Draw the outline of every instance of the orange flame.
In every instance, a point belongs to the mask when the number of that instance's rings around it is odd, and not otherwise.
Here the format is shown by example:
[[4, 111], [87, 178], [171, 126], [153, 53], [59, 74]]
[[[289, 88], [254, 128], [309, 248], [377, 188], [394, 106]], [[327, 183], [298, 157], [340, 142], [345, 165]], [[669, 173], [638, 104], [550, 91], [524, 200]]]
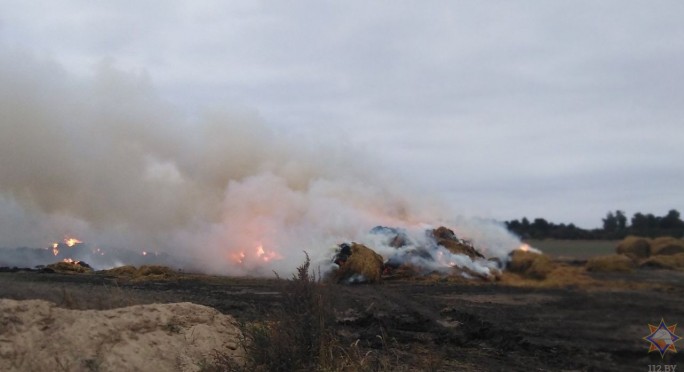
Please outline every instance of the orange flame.
[[74, 238], [68, 238], [68, 237], [64, 239], [64, 243], [69, 247], [73, 247], [74, 245], [84, 243], [78, 239]]
[[278, 253], [272, 250], [268, 252], [264, 250], [263, 244], [259, 244], [256, 248], [256, 256], [265, 262], [269, 262], [271, 260], [275, 259], [275, 260], [283, 258]]
[[525, 252], [530, 251], [530, 246], [528, 244], [524, 243], [523, 244], [522, 243], [518, 249], [519, 250], [523, 251]]
[[80, 263], [80, 261], [74, 260], [70, 258], [67, 258], [63, 259], [63, 262], [72, 264], [76, 264], [75, 265]]
[[257, 243], [254, 249], [248, 250], [242, 250], [229, 254], [229, 258], [234, 262], [238, 264], [244, 264], [247, 262], [252, 262], [256, 261], [269, 262], [273, 260], [277, 260], [282, 259], [282, 256], [275, 251], [263, 247], [265, 246], [261, 243]]
[[243, 263], [246, 256], [244, 252], [242, 251], [239, 252], [231, 255], [232, 260], [239, 264], [241, 264]]
[[[76, 238], [70, 237], [64, 237], [63, 242], [66, 246], [71, 247], [75, 246], [76, 244], [80, 244], [84, 242]], [[54, 242], [51, 247], [53, 255], [56, 256], [60, 253], [59, 247], [60, 243], [56, 242]]]

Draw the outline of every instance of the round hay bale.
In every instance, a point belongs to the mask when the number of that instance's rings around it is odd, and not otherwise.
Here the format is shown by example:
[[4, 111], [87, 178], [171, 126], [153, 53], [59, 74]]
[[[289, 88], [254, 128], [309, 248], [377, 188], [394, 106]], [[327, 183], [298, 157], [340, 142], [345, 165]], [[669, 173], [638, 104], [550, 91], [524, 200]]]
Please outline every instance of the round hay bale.
[[586, 265], [586, 270], [594, 272], [630, 272], [635, 268], [636, 264], [631, 258], [626, 255], [618, 254], [610, 255], [593, 257], [589, 259]]
[[508, 270], [533, 279], [544, 279], [553, 270], [555, 266], [551, 260], [545, 255], [533, 252], [520, 250], [515, 250], [510, 255], [510, 259], [507, 265]]
[[616, 253], [628, 256], [633, 259], [637, 259], [646, 258], [651, 255], [651, 245], [650, 240], [642, 237], [632, 236], [628, 236], [616, 246]]
[[679, 254], [667, 255], [663, 255], [653, 256], [641, 263], [640, 268], [654, 268], [674, 270], [680, 269], [684, 269], [684, 253], [677, 253]]
[[383, 258], [371, 249], [361, 244], [351, 243], [351, 254], [349, 257], [336, 272], [335, 276], [338, 282], [353, 283], [363, 283], [361, 282], [375, 283], [380, 282], [384, 263]]
[[684, 253], [684, 240], [671, 237], [660, 237], [653, 240], [651, 244], [652, 254], [655, 255], [673, 255], [681, 253]]

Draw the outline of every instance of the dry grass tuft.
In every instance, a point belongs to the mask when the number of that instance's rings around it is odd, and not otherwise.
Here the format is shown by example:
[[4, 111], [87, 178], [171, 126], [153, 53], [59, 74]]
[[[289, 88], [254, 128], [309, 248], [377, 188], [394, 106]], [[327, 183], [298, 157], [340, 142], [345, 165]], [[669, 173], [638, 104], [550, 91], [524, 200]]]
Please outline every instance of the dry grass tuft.
[[660, 237], [655, 239], [651, 241], [652, 255], [673, 255], [677, 254], [684, 253], [684, 240], [671, 237]]
[[435, 229], [431, 232], [437, 244], [445, 248], [453, 254], [462, 254], [468, 256], [473, 260], [479, 258], [484, 258], [484, 256], [473, 247], [465, 244], [462, 244], [452, 230], [443, 226]]
[[47, 265], [46, 267], [60, 273], [88, 273], [93, 272], [92, 268], [88, 267], [82, 266], [76, 263], [62, 262], [57, 262], [52, 264]]
[[570, 286], [587, 287], [594, 285], [596, 281], [588, 276], [584, 268], [564, 265], [559, 265], [547, 276], [546, 283], [552, 287], [566, 287]]
[[138, 270], [135, 266], [130, 265], [126, 265], [124, 266], [118, 267], [107, 270], [103, 270], [103, 272], [109, 275], [118, 276], [116, 277], [123, 276], [131, 276], [129, 277], [135, 276]]
[[244, 330], [246, 339], [244, 344], [247, 352], [247, 364], [255, 370], [280, 371], [307, 370], [315, 370], [330, 363], [329, 348], [333, 337], [329, 325], [335, 320], [326, 289], [315, 275], [309, 272], [311, 262], [307, 253], [305, 262], [297, 268], [297, 274], [284, 283], [281, 306], [272, 317], [273, 321], [257, 323], [246, 326]]
[[684, 253], [677, 253], [679, 254], [667, 255], [661, 255], [653, 256], [646, 260], [641, 263], [640, 266], [642, 268], [655, 268], [675, 270], [680, 270], [684, 269]]
[[599, 256], [589, 259], [586, 265], [586, 270], [593, 272], [631, 272], [636, 266], [635, 262], [628, 256], [620, 254], [615, 255]]
[[133, 281], [147, 281], [177, 279], [180, 274], [170, 267], [158, 265], [144, 265], [139, 268], [133, 266], [128, 265], [102, 271], [104, 274], [126, 279]]
[[509, 271], [519, 274], [525, 277], [539, 280], [544, 279], [554, 270], [555, 264], [545, 255], [527, 251], [517, 250], [512, 253], [507, 267]]
[[172, 277], [177, 275], [176, 271], [170, 267], [158, 265], [143, 265], [137, 270], [136, 277], [156, 276], [167, 277]]
[[553, 288], [565, 288], [570, 287], [589, 288], [595, 286], [597, 282], [586, 274], [586, 270], [582, 267], [570, 266], [562, 264], [557, 264], [554, 268], [546, 277], [544, 280], [531, 279], [511, 272], [504, 272], [501, 277], [500, 283], [507, 285], [526, 287]]

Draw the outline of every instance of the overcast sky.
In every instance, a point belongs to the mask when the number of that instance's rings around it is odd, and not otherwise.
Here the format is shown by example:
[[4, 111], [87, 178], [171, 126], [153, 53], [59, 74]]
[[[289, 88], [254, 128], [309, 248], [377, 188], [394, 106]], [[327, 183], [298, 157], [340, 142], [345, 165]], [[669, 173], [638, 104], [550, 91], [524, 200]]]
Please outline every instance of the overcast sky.
[[0, 1], [0, 48], [18, 47], [59, 62], [68, 72], [88, 77], [103, 60], [122, 70], [147, 75], [160, 95], [191, 115], [211, 106], [256, 112], [268, 126], [312, 137], [334, 137], [372, 151], [385, 166], [418, 183], [427, 193], [440, 193], [465, 214], [502, 219], [544, 217], [555, 222], [574, 222], [583, 227], [597, 227], [608, 210], [623, 209], [629, 216], [638, 211], [663, 215], [671, 208], [684, 210], [684, 1], [414, 1], [230, 1]]

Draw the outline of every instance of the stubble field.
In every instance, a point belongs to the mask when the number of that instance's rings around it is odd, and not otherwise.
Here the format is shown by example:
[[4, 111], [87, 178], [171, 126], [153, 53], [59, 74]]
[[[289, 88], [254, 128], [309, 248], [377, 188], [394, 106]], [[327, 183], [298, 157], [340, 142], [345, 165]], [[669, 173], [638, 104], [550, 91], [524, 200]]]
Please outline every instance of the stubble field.
[[[328, 327], [335, 342], [330, 351], [344, 350], [348, 359], [343, 369], [350, 370], [529, 371], [533, 370], [628, 371], [648, 371], [648, 364], [676, 364], [681, 366], [684, 361], [681, 354], [667, 353], [664, 360], [658, 353], [648, 353], [648, 345], [642, 338], [648, 335], [648, 324], [655, 324], [663, 319], [670, 323], [681, 322], [684, 308], [684, 271], [640, 270], [629, 273], [586, 274], [581, 267], [567, 263], [566, 274], [582, 276], [582, 280], [537, 281], [506, 275], [497, 282], [454, 281], [440, 278], [387, 280], [379, 284], [354, 286], [323, 283], [317, 286], [325, 301], [324, 308], [333, 315]], [[102, 273], [72, 274], [25, 272], [0, 272], [0, 298], [20, 299], [44, 299], [70, 309], [105, 309], [148, 303], [190, 302], [209, 306], [235, 317], [242, 326], [272, 322], [289, 310], [281, 305], [289, 290], [288, 280], [218, 277], [214, 276], [179, 274], [165, 279], [134, 281]], [[217, 370], [209, 368], [205, 365], [197, 370]]]

